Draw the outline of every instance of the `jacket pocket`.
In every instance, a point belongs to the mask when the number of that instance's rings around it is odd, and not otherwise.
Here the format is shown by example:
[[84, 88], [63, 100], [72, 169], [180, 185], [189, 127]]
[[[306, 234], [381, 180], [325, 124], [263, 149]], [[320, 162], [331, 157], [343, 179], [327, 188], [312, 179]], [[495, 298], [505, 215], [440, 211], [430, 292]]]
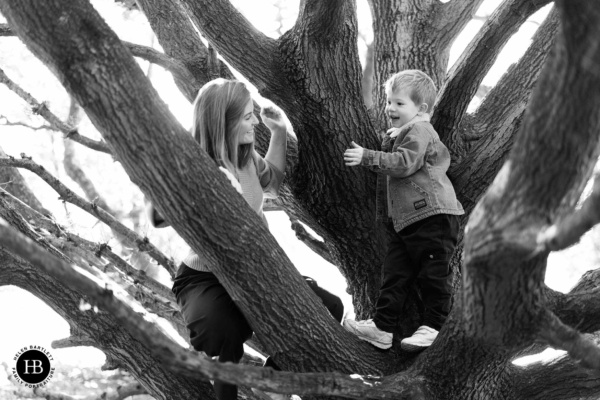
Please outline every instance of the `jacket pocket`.
[[432, 208], [430, 196], [424, 189], [409, 179], [396, 180], [391, 186], [391, 198], [394, 218], [406, 219], [413, 215]]

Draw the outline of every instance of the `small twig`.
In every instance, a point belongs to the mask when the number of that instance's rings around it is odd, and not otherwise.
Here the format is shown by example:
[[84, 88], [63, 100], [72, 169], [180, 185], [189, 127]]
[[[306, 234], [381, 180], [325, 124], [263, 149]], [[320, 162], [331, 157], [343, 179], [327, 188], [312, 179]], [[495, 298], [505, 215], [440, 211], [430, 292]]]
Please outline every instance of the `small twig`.
[[91, 149], [109, 154], [113, 154], [110, 149], [104, 141], [96, 141], [79, 134], [77, 130], [61, 121], [57, 116], [50, 111], [44, 102], [40, 103], [32, 96], [9, 78], [0, 67], [0, 83], [4, 84], [12, 91], [28, 103], [32, 108], [32, 112], [41, 116], [50, 123], [50, 129], [64, 133], [66, 138], [73, 140]]
[[592, 194], [585, 200], [581, 208], [565, 218], [557, 224], [550, 226], [539, 234], [537, 240], [539, 252], [548, 251], [558, 251], [566, 248], [580, 240], [581, 237], [595, 225], [600, 223], [600, 177], [595, 177]]
[[540, 329], [540, 339], [546, 341], [550, 346], [567, 351], [572, 358], [580, 361], [582, 365], [588, 368], [600, 369], [600, 347], [594, 342], [576, 330], [564, 324], [551, 312], [547, 311]]
[[30, 160], [24, 159], [19, 160], [14, 158], [0, 158], [0, 167], [4, 166], [22, 168], [28, 169], [36, 174], [45, 181], [60, 195], [62, 200], [75, 205], [94, 216], [124, 237], [128, 244], [148, 254], [167, 270], [173, 278], [176, 271], [175, 263], [165, 255], [149, 241], [147, 237], [142, 237], [128, 228], [104, 210], [93, 203], [87, 201], [79, 196], [68, 188], [61, 182], [49, 173], [41, 166]]
[[2, 123], [2, 125], [7, 126], [22, 126], [30, 129], [35, 131], [40, 130], [53, 130], [52, 126], [45, 124], [39, 126], [35, 126], [28, 124], [24, 122], [11, 122], [6, 116], [2, 115], [0, 115], [0, 119], [4, 119], [2, 120], [6, 121]]

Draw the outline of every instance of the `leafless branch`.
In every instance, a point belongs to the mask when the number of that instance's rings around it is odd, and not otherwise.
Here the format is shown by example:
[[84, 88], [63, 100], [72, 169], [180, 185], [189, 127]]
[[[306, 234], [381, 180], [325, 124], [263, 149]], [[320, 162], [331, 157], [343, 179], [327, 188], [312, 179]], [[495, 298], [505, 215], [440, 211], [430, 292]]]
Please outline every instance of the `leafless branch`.
[[129, 49], [133, 56], [138, 57], [160, 66], [173, 74], [176, 79], [189, 82], [189, 84], [195, 84], [197, 87], [196, 79], [183, 63], [171, 57], [152, 48], [124, 41], [124, 45]]
[[[524, 366], [510, 365], [508, 369], [510, 373], [511, 398], [517, 400], [576, 399], [582, 399], [595, 398], [600, 388], [600, 371], [582, 368], [579, 362], [566, 355], [548, 362], [540, 362]], [[595, 340], [599, 341], [600, 337], [595, 333]]]
[[594, 182], [592, 194], [585, 200], [581, 208], [565, 218], [561, 221], [553, 225], [541, 232], [538, 237], [538, 250], [542, 252], [547, 251], [556, 251], [564, 249], [579, 241], [581, 237], [595, 225], [600, 222], [600, 177], [596, 177]]
[[330, 251], [325, 243], [315, 237], [309, 232], [305, 228], [302, 224], [298, 219], [291, 218], [291, 227], [294, 231], [297, 238], [305, 244], [312, 250], [317, 254], [327, 261], [333, 264], [336, 263]]
[[[0, 187], [18, 198], [37, 211], [43, 214], [48, 213], [36, 196], [29, 188], [20, 172], [15, 168], [0, 168]], [[7, 157], [1, 147], [0, 149], [0, 157]]]
[[82, 335], [80, 336], [71, 336], [67, 338], [60, 339], [52, 341], [51, 346], [55, 349], [61, 349], [74, 347], [87, 346], [93, 347], [97, 343], [87, 336]]
[[244, 385], [279, 393], [316, 394], [336, 395], [351, 398], [396, 399], [407, 398], [421, 392], [420, 381], [408, 376], [395, 375], [393, 381], [387, 378], [352, 375], [337, 373], [304, 373], [276, 372], [270, 369], [238, 365], [230, 363], [216, 363], [202, 356], [190, 352], [173, 343], [153, 324], [147, 321], [123, 303], [116, 294], [99, 286], [88, 278], [76, 272], [70, 265], [42, 250], [33, 242], [0, 220], [0, 245], [67, 285], [87, 294], [88, 298], [102, 308], [109, 312], [125, 327], [140, 340], [147, 344], [150, 351], [164, 362], [165, 366], [175, 373], [195, 378], [201, 373], [211, 379], [216, 379], [239, 385]]
[[[100, 279], [104, 278], [98, 271], [112, 274], [111, 278], [123, 286], [128, 293], [150, 311], [170, 321], [178, 331], [185, 337], [187, 333], [185, 326], [178, 311], [173, 293], [168, 288], [146, 275], [143, 271], [135, 269], [116, 254], [111, 251], [109, 246], [89, 241], [69, 232], [52, 220], [50, 216], [42, 215], [4, 190], [0, 189], [0, 214], [16, 228], [45, 247], [47, 245], [60, 249], [61, 253], [74, 260], [81, 260], [78, 266], [85, 268]], [[5, 199], [12, 205], [17, 213], [11, 213], [5, 203]], [[108, 265], [105, 260], [109, 261]]]
[[[469, 195], [473, 181], [480, 182], [485, 188], [489, 185], [506, 159], [528, 104], [532, 92], [544, 64], [553, 45], [559, 22], [557, 10], [554, 9], [535, 34], [531, 45], [522, 58], [505, 73], [496, 86], [491, 89], [474, 115], [465, 117], [460, 127], [452, 135], [453, 139], [451, 149], [453, 156], [460, 160], [451, 167], [449, 174], [454, 180], [454, 185], [463, 188], [461, 201], [467, 212], [473, 208], [479, 197]], [[497, 157], [500, 152], [504, 157]], [[507, 103], [506, 98], [512, 99]]]
[[[598, 317], [600, 314], [600, 279], [597, 272], [587, 281], [596, 287], [592, 289], [580, 290], [575, 289], [566, 294], [554, 291], [546, 287], [546, 300], [547, 308], [559, 318], [564, 323], [584, 333], [588, 333], [600, 330], [600, 320]], [[593, 274], [585, 274], [590, 276]], [[582, 280], [586, 280], [585, 276]]]
[[7, 36], [16, 36], [16, 35], [8, 25], [9, 24], [0, 24], [0, 37]]
[[94, 150], [109, 154], [112, 154], [111, 150], [104, 141], [95, 141], [79, 134], [77, 130], [64, 123], [54, 114], [50, 111], [45, 103], [40, 103], [32, 96], [13, 81], [4, 72], [0, 67], [0, 82], [6, 85], [11, 90], [28, 103], [32, 108], [33, 113], [41, 116], [49, 122], [52, 129], [57, 130], [65, 134], [65, 137], [77, 142], [85, 146]]
[[276, 45], [274, 40], [269, 38], [257, 29], [227, 0], [202, 0], [198, 1], [192, 0], [182, 0], [181, 2], [187, 8], [189, 17], [196, 25], [201, 32], [226, 60], [237, 70], [245, 76], [253, 77], [253, 83], [260, 91], [273, 81], [274, 76], [272, 67], [271, 58], [276, 52]]
[[600, 348], [594, 341], [572, 328], [564, 324], [551, 312], [547, 312], [540, 330], [540, 338], [555, 348], [566, 350], [572, 358], [580, 361], [584, 367], [600, 370]]
[[452, 1], [442, 4], [443, 3], [438, 4], [438, 11], [436, 14], [436, 21], [431, 25], [439, 27], [439, 36], [438, 40], [444, 48], [454, 41], [456, 37], [462, 30], [467, 23], [472, 19], [474, 14], [477, 10], [483, 1], [484, 0], [466, 0], [462, 1]]
[[470, 102], [477, 91], [483, 79], [495, 61], [498, 54], [506, 43], [528, 17], [540, 8], [548, 3], [548, 0], [529, 1], [515, 0], [508, 0], [501, 4], [484, 25], [449, 72], [448, 77], [440, 89], [435, 113], [432, 120], [442, 140], [446, 139], [459, 124]]
[[45, 124], [38, 126], [34, 126], [24, 122], [11, 122], [6, 116], [2, 115], [0, 115], [0, 120], [4, 120], [4, 122], [0, 125], [9, 126], [22, 126], [30, 129], [35, 131], [40, 130], [53, 130], [52, 126]]
[[21, 160], [6, 158], [0, 158], [0, 166], [7, 166], [27, 169], [35, 173], [45, 181], [56, 191], [60, 194], [62, 200], [75, 205], [94, 216], [106, 224], [125, 238], [128, 244], [136, 248], [140, 251], [147, 253], [161, 265], [173, 276], [176, 272], [176, 268], [173, 261], [166, 256], [145, 238], [141, 237], [135, 232], [131, 230], [117, 220], [111, 215], [95, 204], [87, 201], [73, 192], [57, 179], [50, 174], [41, 166], [30, 160], [26, 159]]

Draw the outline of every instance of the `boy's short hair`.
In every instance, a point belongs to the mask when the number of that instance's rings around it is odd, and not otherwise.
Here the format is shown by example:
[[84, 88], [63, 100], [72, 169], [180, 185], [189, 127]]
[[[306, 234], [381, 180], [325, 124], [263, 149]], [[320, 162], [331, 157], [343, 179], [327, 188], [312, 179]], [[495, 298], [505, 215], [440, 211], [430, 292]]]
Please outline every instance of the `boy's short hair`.
[[401, 89], [408, 89], [410, 98], [415, 104], [420, 105], [425, 102], [428, 106], [428, 111], [430, 114], [434, 106], [437, 93], [437, 89], [432, 79], [425, 73], [419, 70], [405, 70], [392, 75], [385, 83], [385, 90], [390, 89], [394, 91]]

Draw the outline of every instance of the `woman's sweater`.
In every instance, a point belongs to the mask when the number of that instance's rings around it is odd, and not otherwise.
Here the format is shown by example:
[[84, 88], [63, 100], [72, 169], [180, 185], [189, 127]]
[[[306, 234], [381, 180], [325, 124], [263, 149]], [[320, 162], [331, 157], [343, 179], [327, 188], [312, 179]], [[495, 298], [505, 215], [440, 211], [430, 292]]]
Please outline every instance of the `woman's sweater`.
[[[265, 224], [268, 224], [263, 212], [263, 202], [265, 197], [274, 198], [278, 196], [279, 188], [284, 177], [284, 173], [277, 168], [268, 161], [262, 158], [258, 153], [254, 152], [253, 159], [247, 166], [241, 169], [237, 170], [238, 179], [242, 188], [243, 196], [246, 201], [255, 212], [261, 217]], [[195, 270], [210, 272], [209, 268], [206, 262], [191, 249], [183, 262], [189, 267]]]

